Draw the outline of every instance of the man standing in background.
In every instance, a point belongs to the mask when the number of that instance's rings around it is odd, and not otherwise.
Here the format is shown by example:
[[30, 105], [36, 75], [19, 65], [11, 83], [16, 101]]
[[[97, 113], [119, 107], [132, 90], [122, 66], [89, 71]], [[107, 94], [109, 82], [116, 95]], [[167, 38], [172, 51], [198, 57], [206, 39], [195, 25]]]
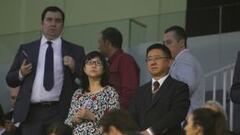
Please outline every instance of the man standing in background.
[[200, 64], [197, 59], [193, 56], [187, 48], [187, 43], [186, 45], [187, 40], [187, 36], [185, 31], [182, 27], [178, 26], [171, 26], [165, 30], [163, 42], [169, 48], [174, 59], [174, 61], [171, 66], [170, 71], [170, 75], [177, 80], [181, 81], [185, 83], [189, 86], [191, 103], [189, 112], [190, 112], [195, 109], [201, 107], [201, 106], [204, 102], [204, 92], [205, 87], [204, 76], [201, 65]]
[[41, 22], [41, 28], [42, 36], [38, 40], [25, 44], [21, 45], [16, 55], [12, 65], [6, 77], [7, 84], [11, 87], [21, 86], [14, 109], [13, 118], [15, 123], [20, 123], [21, 135], [46, 135], [46, 129], [53, 121], [62, 120], [66, 118], [73, 93], [77, 89], [77, 85], [74, 81], [79, 72], [82, 58], [85, 56], [84, 49], [80, 46], [75, 45], [62, 39], [61, 36], [63, 29], [65, 16], [63, 11], [59, 8], [55, 6], [49, 6], [42, 11]]
[[120, 99], [120, 105], [122, 109], [127, 109], [128, 107], [129, 102], [131, 99], [136, 90], [139, 86], [140, 74], [140, 70], [136, 62], [132, 56], [122, 51], [122, 35], [118, 29], [112, 27], [108, 27], [101, 32], [101, 36], [98, 42], [99, 42], [99, 48], [102, 53], [107, 57], [109, 61], [110, 71], [110, 82], [116, 89], [119, 95]]

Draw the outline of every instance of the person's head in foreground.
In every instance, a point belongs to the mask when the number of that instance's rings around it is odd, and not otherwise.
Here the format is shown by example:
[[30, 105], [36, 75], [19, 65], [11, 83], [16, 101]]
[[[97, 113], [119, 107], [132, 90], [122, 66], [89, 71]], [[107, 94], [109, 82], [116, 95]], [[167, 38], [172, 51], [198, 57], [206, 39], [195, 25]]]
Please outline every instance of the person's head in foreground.
[[194, 110], [189, 116], [187, 120], [187, 124], [185, 128], [186, 134], [187, 135], [226, 135], [227, 133], [227, 129], [226, 125], [225, 116], [220, 112], [216, 112], [208, 108], [201, 108]]
[[208, 108], [216, 112], [220, 112], [224, 114], [225, 116], [225, 114], [224, 110], [222, 106], [219, 102], [211, 100], [207, 101], [206, 101], [202, 107], [204, 108]]
[[104, 135], [139, 135], [141, 134], [137, 132], [137, 128], [135, 123], [134, 123], [130, 117], [127, 112], [120, 110], [112, 110], [104, 115], [100, 121], [100, 125], [102, 126]]

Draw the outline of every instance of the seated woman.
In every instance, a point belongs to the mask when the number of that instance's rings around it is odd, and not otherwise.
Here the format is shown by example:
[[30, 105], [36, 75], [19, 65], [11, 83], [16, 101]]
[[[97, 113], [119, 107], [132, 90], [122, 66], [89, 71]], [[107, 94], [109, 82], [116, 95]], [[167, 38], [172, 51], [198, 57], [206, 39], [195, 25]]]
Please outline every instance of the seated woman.
[[65, 124], [69, 125], [69, 126], [73, 127], [73, 135], [99, 135], [103, 133], [98, 123], [100, 119], [104, 114], [106, 112], [110, 110], [120, 108], [119, 101], [119, 97], [117, 93], [113, 87], [109, 86], [109, 71], [107, 63], [104, 56], [100, 52], [94, 51], [86, 55], [81, 68], [81, 88], [75, 91], [74, 96], [73, 94], [71, 105], [67, 119], [65, 120]]
[[187, 126], [185, 127], [186, 135], [226, 135], [228, 134], [227, 129], [225, 117], [223, 114], [223, 113], [213, 111], [213, 110], [206, 108], [200, 108], [193, 111], [188, 118], [187, 122]]

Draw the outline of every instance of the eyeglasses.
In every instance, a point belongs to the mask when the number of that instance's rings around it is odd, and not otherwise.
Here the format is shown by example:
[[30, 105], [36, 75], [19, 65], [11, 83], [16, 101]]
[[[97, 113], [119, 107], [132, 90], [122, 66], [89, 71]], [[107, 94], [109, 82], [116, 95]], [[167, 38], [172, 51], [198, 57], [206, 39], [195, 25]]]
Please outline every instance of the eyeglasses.
[[154, 57], [149, 57], [145, 59], [146, 62], [155, 61], [160, 61], [158, 60], [168, 58], [170, 57], [165, 57], [158, 56]]
[[102, 62], [100, 61], [95, 61], [89, 60], [85, 62], [85, 64], [91, 66], [91, 65], [102, 66]]

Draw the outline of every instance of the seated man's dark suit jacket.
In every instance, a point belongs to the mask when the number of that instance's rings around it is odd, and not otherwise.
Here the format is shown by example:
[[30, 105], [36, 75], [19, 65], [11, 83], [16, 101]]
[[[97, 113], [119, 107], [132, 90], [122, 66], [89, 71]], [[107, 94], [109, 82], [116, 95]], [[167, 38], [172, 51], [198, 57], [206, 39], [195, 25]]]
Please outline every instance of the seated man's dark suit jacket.
[[238, 52], [237, 60], [235, 66], [234, 74], [233, 79], [233, 81], [230, 94], [231, 100], [235, 103], [240, 104], [240, 52]]
[[189, 92], [188, 86], [184, 83], [181, 82], [174, 79], [169, 75], [155, 95], [152, 99], [152, 83], [151, 81], [147, 83], [140, 87], [135, 96], [129, 109], [129, 112], [131, 116], [138, 125], [140, 132], [150, 127], [154, 133], [154, 135], [180, 135], [181, 131], [181, 123], [185, 118], [187, 114], [190, 105]]
[[[8, 73], [7, 72], [6, 80], [7, 84], [11, 87], [16, 87], [20, 85], [21, 87], [16, 102], [13, 115], [14, 121], [15, 122], [23, 122], [27, 118], [30, 105], [30, 102], [33, 84], [35, 77], [37, 67], [39, 52], [40, 40], [39, 40], [29, 43], [21, 45], [16, 55], [13, 63]], [[62, 119], [65, 119], [68, 113], [69, 107], [73, 93], [77, 89], [77, 85], [74, 81], [76, 76], [78, 75], [80, 68], [81, 62], [85, 54], [83, 47], [75, 45], [66, 41], [62, 39], [62, 58], [66, 55], [72, 56], [75, 60], [76, 65], [75, 68], [76, 71], [73, 75], [70, 70], [70, 69], [62, 64], [63, 68], [64, 76], [62, 90], [60, 96], [60, 100], [58, 105], [59, 109], [59, 112]], [[21, 81], [19, 79], [19, 70], [24, 58], [23, 53], [22, 55], [22, 50], [23, 50], [28, 54], [30, 61], [33, 65], [32, 72]]]

